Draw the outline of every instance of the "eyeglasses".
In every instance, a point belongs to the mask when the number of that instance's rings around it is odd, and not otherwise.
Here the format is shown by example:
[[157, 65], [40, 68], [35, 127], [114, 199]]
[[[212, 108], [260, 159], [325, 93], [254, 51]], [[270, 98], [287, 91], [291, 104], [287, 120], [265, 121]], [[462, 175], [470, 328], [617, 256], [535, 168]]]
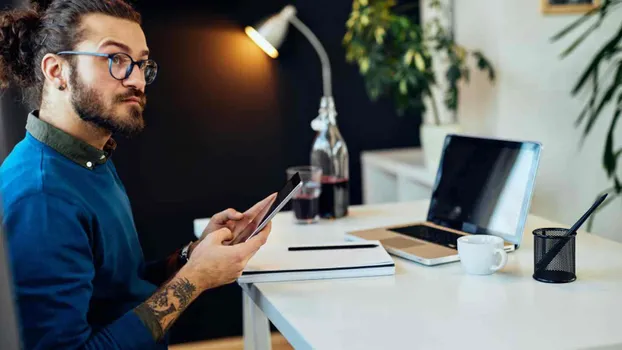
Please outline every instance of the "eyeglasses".
[[151, 59], [142, 60], [138, 61], [134, 61], [131, 56], [125, 53], [117, 53], [109, 54], [92, 52], [70, 51], [63, 51], [56, 53], [59, 55], [87, 55], [91, 56], [104, 57], [108, 58], [109, 64], [109, 71], [112, 77], [118, 80], [125, 80], [130, 76], [135, 66], [138, 66], [144, 76], [147, 85], [152, 83], [156, 78], [158, 67], [155, 61]]

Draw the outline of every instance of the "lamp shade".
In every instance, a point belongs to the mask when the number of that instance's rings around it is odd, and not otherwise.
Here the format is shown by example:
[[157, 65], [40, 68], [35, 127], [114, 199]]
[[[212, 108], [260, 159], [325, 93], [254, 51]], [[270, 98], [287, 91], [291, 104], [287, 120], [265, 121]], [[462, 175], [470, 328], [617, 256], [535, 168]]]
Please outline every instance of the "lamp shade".
[[288, 5], [283, 8], [279, 13], [272, 16], [260, 23], [255, 27], [248, 26], [245, 29], [246, 34], [267, 54], [271, 57], [274, 58], [278, 57], [278, 49], [282, 43], [287, 33], [289, 25], [289, 19], [297, 14], [294, 6]]

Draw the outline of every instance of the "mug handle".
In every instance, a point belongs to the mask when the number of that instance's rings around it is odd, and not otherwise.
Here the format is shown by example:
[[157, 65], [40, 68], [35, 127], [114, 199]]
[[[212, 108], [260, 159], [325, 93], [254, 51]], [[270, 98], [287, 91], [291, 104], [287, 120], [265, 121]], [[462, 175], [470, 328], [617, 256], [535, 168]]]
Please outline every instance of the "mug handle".
[[497, 248], [493, 254], [499, 254], [501, 258], [501, 260], [499, 264], [492, 267], [491, 266], [491, 271], [495, 272], [496, 271], [502, 268], [506, 265], [508, 257], [507, 256], [507, 252], [503, 249], [501, 249]]

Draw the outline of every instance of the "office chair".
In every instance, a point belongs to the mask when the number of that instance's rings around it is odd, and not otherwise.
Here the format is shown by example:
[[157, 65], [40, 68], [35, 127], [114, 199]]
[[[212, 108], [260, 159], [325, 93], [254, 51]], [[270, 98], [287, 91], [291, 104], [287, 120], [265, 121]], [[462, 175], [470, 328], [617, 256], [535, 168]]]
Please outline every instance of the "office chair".
[[2, 222], [2, 214], [0, 209], [0, 311], [0, 325], [0, 349], [7, 350], [17, 350], [21, 348], [16, 311], [16, 306], [14, 301], [13, 288], [13, 283], [6, 244], [6, 238], [3, 229]]

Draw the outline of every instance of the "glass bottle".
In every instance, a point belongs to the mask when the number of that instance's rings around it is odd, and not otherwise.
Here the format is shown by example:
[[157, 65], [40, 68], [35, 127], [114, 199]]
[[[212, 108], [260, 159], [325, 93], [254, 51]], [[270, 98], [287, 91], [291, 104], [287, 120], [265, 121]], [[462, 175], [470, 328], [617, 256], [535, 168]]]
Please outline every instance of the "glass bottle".
[[350, 201], [349, 184], [349, 157], [346, 144], [336, 124], [336, 112], [333, 97], [322, 97], [318, 117], [312, 121], [311, 126], [317, 133], [312, 146], [311, 155], [311, 165], [317, 166], [322, 169], [322, 186], [319, 201], [319, 212], [321, 218], [339, 218], [348, 215], [348, 209]]

